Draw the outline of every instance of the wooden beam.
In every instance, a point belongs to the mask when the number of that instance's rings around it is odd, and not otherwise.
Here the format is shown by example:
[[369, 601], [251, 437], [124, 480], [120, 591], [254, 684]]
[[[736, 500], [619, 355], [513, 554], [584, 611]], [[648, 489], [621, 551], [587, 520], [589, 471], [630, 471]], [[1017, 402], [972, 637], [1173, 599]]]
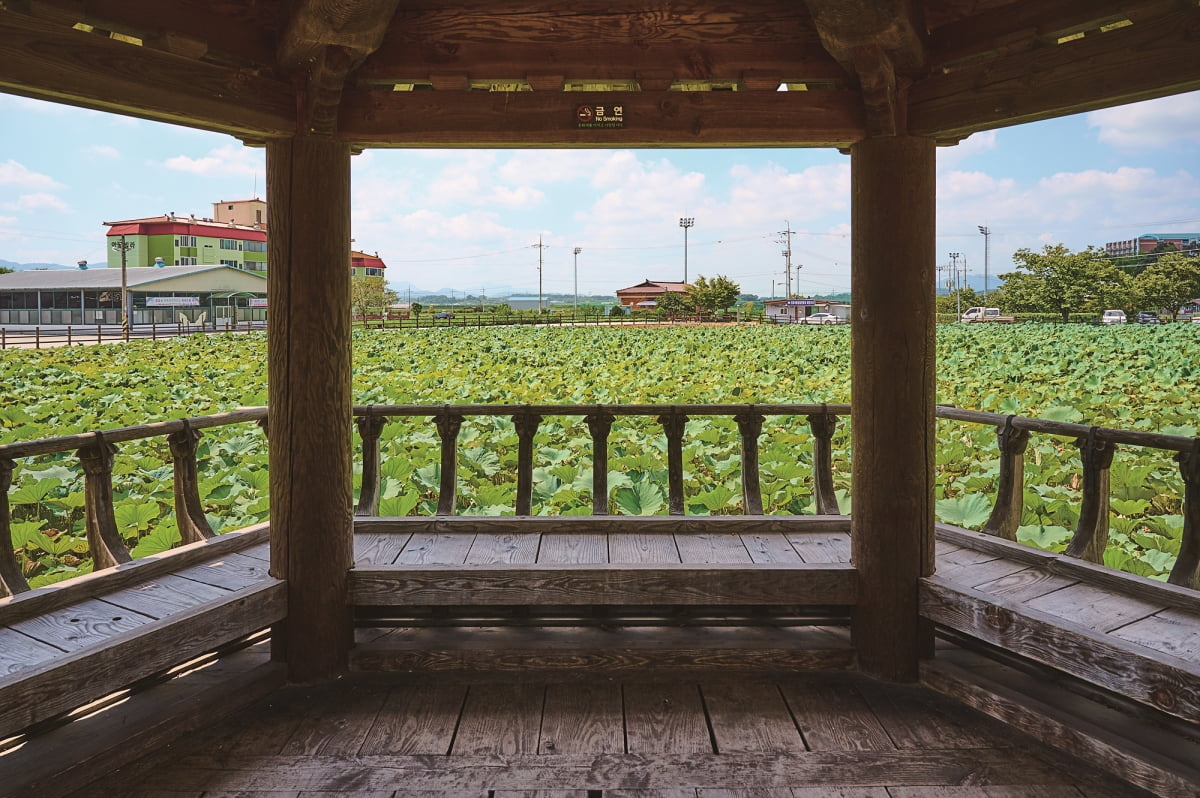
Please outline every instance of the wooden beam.
[[394, 605], [481, 606], [530, 605], [576, 606], [581, 605], [845, 605], [854, 603], [856, 590], [854, 567], [847, 564], [792, 564], [759, 565], [689, 564], [550, 565], [386, 566], [361, 566], [351, 572], [351, 600], [357, 606]]
[[1153, 20], [1024, 53], [1018, 53], [948, 73], [935, 74], [916, 81], [909, 92], [909, 129], [912, 134], [933, 136], [941, 140], [957, 140], [978, 131], [1045, 119], [1200, 89], [1200, 61], [1195, 55], [1200, 36], [1200, 8], [1193, 6]]
[[276, 652], [286, 659], [292, 681], [310, 681], [330, 678], [346, 669], [351, 636], [347, 573], [352, 565], [352, 429], [350, 307], [350, 273], [345, 264], [350, 245], [350, 154], [346, 144], [326, 137], [299, 136], [267, 144], [267, 189], [270, 197], [269, 290], [274, 308], [268, 318], [268, 356], [272, 574], [288, 581], [288, 616], [282, 629], [277, 626]]
[[0, 11], [0, 90], [29, 97], [259, 139], [289, 135], [294, 129], [294, 100], [290, 85], [246, 71], [197, 61], [63, 27], [7, 11]]
[[853, 470], [852, 559], [860, 573], [860, 599], [852, 617], [852, 635], [863, 671], [882, 678], [915, 681], [919, 656], [925, 649], [917, 605], [917, 579], [932, 572], [934, 531], [933, 476], [935, 419], [934, 262], [935, 199], [934, 142], [930, 139], [898, 136], [867, 139], [852, 145], [852, 281], [855, 300], [852, 334], [852, 386]]
[[805, 0], [825, 49], [853, 75], [856, 71], [854, 50], [869, 45], [881, 49], [895, 65], [898, 71], [906, 74], [924, 69], [925, 57], [923, 38], [924, 24], [919, 20], [913, 0]]
[[795, 535], [847, 532], [850, 528], [850, 517], [829, 515], [821, 516], [618, 516], [607, 516], [469, 517], [454, 518], [421, 516], [382, 518], [355, 518], [355, 532], [361, 535], [395, 534], [399, 535], [460, 533], [501, 534], [537, 533], [602, 534], [616, 533], [637, 534], [726, 534], [761, 535], [777, 533]]
[[[599, 147], [846, 146], [864, 135], [863, 111], [857, 93], [844, 91], [776, 92], [612, 92], [601, 93], [545, 92], [496, 93], [468, 92], [395, 92], [359, 90], [345, 95], [338, 131], [345, 141], [365, 147]], [[579, 107], [622, 108], [622, 127], [580, 128]]]

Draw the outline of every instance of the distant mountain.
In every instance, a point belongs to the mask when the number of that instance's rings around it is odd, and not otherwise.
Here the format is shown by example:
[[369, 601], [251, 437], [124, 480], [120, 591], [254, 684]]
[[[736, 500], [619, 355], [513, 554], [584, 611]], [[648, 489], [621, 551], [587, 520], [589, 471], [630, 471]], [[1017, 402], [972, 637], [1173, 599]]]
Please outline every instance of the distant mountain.
[[76, 268], [54, 263], [21, 263], [0, 259], [0, 267], [11, 269], [15, 271], [19, 271], [33, 269], [59, 269]]

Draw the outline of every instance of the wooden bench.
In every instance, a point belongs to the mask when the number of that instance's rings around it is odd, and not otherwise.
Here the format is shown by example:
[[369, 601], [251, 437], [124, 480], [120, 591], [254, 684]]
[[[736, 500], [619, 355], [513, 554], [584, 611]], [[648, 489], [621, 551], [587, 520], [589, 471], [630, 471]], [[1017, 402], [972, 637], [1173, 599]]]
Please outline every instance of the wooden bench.
[[998, 647], [1189, 722], [1200, 723], [1200, 592], [1187, 588], [1159, 582], [957, 527], [938, 525], [937, 574], [921, 581], [921, 614], [939, 626]]
[[267, 524], [209, 539], [72, 580], [0, 599], [0, 741], [235, 641], [281, 620], [286, 615], [284, 582], [268, 576]]

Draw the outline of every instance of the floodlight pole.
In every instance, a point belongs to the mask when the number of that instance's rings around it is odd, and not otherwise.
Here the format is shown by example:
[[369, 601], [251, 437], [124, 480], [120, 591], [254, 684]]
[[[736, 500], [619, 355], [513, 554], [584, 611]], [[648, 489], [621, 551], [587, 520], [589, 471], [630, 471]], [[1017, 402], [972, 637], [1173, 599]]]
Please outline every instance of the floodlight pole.
[[128, 313], [127, 282], [127, 252], [135, 246], [135, 242], [127, 242], [125, 234], [121, 234], [120, 241], [113, 241], [111, 245], [113, 250], [119, 252], [121, 257], [121, 320], [124, 340], [128, 341], [130, 337], [130, 327]]
[[679, 220], [679, 226], [684, 230], [684, 266], [683, 283], [687, 285], [688, 275], [688, 264], [687, 249], [688, 229], [695, 225], [694, 217], [681, 217]]
[[956, 296], [957, 317], [961, 320], [961, 287], [958, 287], [958, 280], [957, 261], [960, 256], [959, 252], [953, 252], [949, 254], [952, 261], [952, 278], [956, 288], [955, 292]]
[[543, 312], [543, 251], [546, 245], [543, 244], [541, 235], [539, 235], [539, 240], [535, 247], [539, 249], [539, 258], [538, 267], [539, 277], [538, 300], [538, 307], [539, 317]]
[[984, 297], [986, 301], [988, 294], [988, 283], [990, 236], [991, 232], [989, 227], [985, 226], [978, 226], [978, 230], [985, 238], [985, 257], [984, 280]]
[[578, 256], [582, 250], [579, 246], [573, 248], [574, 262], [574, 315], [578, 317]]

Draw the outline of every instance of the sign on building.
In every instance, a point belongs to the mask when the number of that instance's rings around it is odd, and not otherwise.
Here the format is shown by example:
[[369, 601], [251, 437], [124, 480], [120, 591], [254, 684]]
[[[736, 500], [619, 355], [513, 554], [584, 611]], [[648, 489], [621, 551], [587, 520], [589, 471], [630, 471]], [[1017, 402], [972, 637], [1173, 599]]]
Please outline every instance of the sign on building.
[[146, 307], [196, 307], [200, 304], [198, 296], [151, 296], [146, 298]]

